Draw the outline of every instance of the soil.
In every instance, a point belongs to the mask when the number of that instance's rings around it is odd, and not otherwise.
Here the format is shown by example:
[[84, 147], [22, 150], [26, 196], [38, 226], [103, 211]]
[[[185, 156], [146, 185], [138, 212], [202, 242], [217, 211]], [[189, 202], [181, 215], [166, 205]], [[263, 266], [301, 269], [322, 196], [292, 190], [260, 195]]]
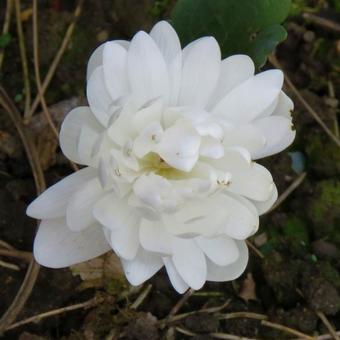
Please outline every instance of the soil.
[[[263, 258], [253, 251], [246, 272], [237, 281], [226, 283], [209, 283], [186, 299], [177, 314], [190, 313], [177, 321], [167, 317], [174, 307], [183, 297], [173, 291], [163, 270], [139, 289], [131, 289], [123, 278], [113, 270], [116, 276], [100, 274], [104, 279], [91, 279], [84, 274], [79, 276], [76, 270], [49, 270], [42, 267], [31, 296], [18, 316], [17, 321], [54, 309], [87, 301], [95, 296], [100, 298], [101, 303], [91, 307], [63, 313], [7, 331], [1, 336], [5, 339], [36, 340], [47, 339], [184, 339], [213, 339], [219, 333], [255, 339], [289, 339], [291, 334], [268, 326], [262, 319], [314, 336], [330, 332], [319, 317], [321, 311], [335, 330], [340, 330], [340, 153], [337, 147], [287, 87], [286, 92], [295, 100], [294, 123], [298, 136], [293, 146], [281, 154], [261, 161], [272, 173], [281, 194], [304, 172], [308, 174], [294, 192], [275, 210], [261, 217], [261, 229], [251, 240], [262, 254]], [[307, 101], [334, 133], [338, 134], [337, 115], [339, 111], [340, 79], [340, 32], [305, 17], [304, 13], [311, 13], [338, 25], [340, 21], [340, 0], [293, 0], [292, 12], [285, 25], [288, 32], [288, 39], [278, 47], [276, 54], [284, 70]], [[175, 1], [170, 0], [152, 1], [123, 0], [103, 0], [99, 1], [86, 1], [72, 39], [45, 96], [56, 123], [60, 124], [63, 116], [73, 107], [84, 101], [84, 91], [86, 62], [93, 49], [106, 39], [129, 39], [137, 30], [150, 28], [160, 18], [167, 18]], [[5, 111], [0, 108], [0, 240], [21, 251], [31, 252], [37, 223], [25, 215], [26, 206], [36, 195], [33, 178], [20, 138]], [[39, 30], [41, 75], [45, 75], [72, 19], [75, 1], [53, 0], [39, 2]], [[48, 186], [73, 171], [60, 151], [39, 109], [28, 127], [38, 148]], [[22, 113], [24, 109], [23, 80], [14, 16], [10, 28], [11, 39], [6, 46], [0, 46], [5, 53], [0, 75], [0, 80]], [[27, 261], [1, 255], [0, 260], [10, 264], [12, 268], [0, 266], [1, 315], [5, 312], [15, 296], [23, 280], [28, 266]], [[27, 50], [31, 85], [34, 99], [36, 93], [33, 63], [31, 1], [21, 0], [22, 20]], [[136, 308], [132, 306], [150, 283], [152, 288]], [[0, 28], [4, 20], [6, 1], [0, 1]], [[245, 313], [248, 317], [233, 315], [240, 312]], [[223, 309], [208, 310], [225, 304]]]

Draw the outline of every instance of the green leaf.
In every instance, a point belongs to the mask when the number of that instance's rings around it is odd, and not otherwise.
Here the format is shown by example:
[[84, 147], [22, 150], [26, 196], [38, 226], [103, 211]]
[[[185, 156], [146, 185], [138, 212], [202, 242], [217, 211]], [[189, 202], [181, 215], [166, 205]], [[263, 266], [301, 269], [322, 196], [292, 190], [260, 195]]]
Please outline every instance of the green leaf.
[[0, 35], [0, 48], [4, 48], [8, 45], [11, 40], [11, 36], [10, 33], [5, 33], [7, 34]]
[[277, 44], [285, 39], [287, 34], [284, 28], [280, 25], [288, 15], [291, 2], [291, 0], [178, 0], [172, 14], [172, 19], [174, 26], [180, 37], [182, 44], [185, 45], [203, 36], [214, 36], [220, 44], [223, 57], [227, 57], [234, 54], [248, 54], [254, 61], [257, 67], [261, 67], [265, 62], [268, 55], [273, 51]]

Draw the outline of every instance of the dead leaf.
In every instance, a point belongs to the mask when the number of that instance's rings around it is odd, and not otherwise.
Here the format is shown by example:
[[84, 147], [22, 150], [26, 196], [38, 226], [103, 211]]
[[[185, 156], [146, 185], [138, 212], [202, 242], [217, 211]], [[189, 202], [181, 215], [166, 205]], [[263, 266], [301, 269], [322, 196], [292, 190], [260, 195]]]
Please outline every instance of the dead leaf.
[[243, 300], [247, 301], [251, 300], [255, 300], [257, 299], [256, 292], [256, 284], [251, 273], [248, 273], [246, 279], [243, 281], [239, 295]]
[[126, 282], [124, 273], [121, 264], [119, 257], [112, 252], [109, 252], [101, 256], [86, 262], [71, 266], [71, 270], [74, 275], [79, 275], [83, 281], [79, 288], [82, 290], [89, 288], [99, 288], [106, 287], [109, 283], [114, 282], [118, 282], [121, 284]]

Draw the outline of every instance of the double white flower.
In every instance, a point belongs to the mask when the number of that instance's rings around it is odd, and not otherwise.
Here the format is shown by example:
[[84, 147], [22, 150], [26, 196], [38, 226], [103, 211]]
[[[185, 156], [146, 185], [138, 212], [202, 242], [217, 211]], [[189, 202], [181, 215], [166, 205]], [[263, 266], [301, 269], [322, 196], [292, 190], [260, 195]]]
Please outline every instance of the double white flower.
[[164, 266], [175, 289], [182, 293], [189, 287], [199, 289], [207, 281], [226, 281], [235, 279], [244, 271], [248, 258], [248, 251], [244, 240], [256, 232], [259, 222], [259, 215], [269, 209], [277, 198], [277, 191], [269, 170], [252, 161], [279, 152], [293, 142], [296, 133], [291, 129], [292, 101], [282, 92], [283, 74], [278, 70], [271, 70], [254, 75], [254, 63], [246, 55], [236, 55], [222, 60], [219, 45], [213, 37], [206, 37], [196, 40], [182, 50], [177, 34], [169, 24], [163, 21], [158, 23], [149, 34], [142, 32], [137, 33], [131, 42], [118, 40], [105, 43], [95, 50], [88, 63], [87, 78], [87, 96], [90, 107], [79, 107], [70, 112], [63, 123], [60, 134], [60, 144], [63, 152], [69, 159], [86, 167], [64, 179], [47, 190], [28, 207], [27, 214], [42, 221], [34, 242], [34, 254], [37, 261], [45, 266], [55, 268], [64, 267], [88, 260], [112, 249], [120, 257], [127, 278], [132, 285], [140, 285]]

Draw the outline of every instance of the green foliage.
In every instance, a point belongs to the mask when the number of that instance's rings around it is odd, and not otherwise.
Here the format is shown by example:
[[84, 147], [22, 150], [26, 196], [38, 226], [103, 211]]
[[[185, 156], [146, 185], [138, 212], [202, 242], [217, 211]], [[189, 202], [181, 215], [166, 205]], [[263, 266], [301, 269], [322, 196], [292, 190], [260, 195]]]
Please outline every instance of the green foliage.
[[11, 40], [11, 36], [10, 33], [5, 33], [7, 34], [2, 34], [0, 37], [0, 48], [4, 48], [9, 44]]
[[280, 24], [284, 21], [288, 14], [291, 2], [290, 0], [190, 0], [179, 0], [176, 5], [172, 14], [172, 18], [174, 26], [180, 37], [183, 44], [185, 45], [203, 36], [214, 36], [220, 44], [223, 57], [227, 57], [231, 55], [240, 53], [250, 55], [259, 68], [265, 63], [267, 55], [273, 51], [277, 44], [285, 39], [287, 34], [285, 30]]

